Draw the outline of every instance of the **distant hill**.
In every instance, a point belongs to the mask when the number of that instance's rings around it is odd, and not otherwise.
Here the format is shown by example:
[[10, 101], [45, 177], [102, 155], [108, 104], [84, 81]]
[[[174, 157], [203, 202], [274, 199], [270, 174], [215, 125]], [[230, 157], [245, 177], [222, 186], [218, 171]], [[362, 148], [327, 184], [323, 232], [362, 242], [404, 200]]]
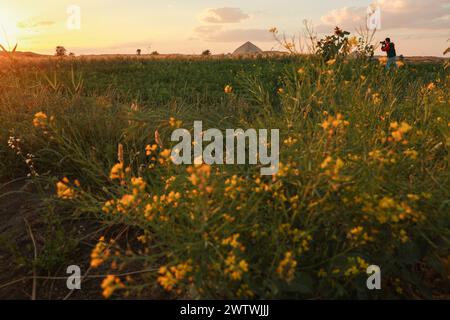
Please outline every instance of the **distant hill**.
[[[49, 55], [45, 55], [39, 54], [32, 52], [26, 52], [16, 51], [14, 54], [15, 57], [31, 58], [35, 58], [50, 57]], [[6, 56], [8, 55], [4, 52], [0, 52], [0, 57], [2, 56]]]
[[256, 54], [263, 53], [263, 51], [258, 47], [249, 41], [247, 42], [238, 48], [233, 52], [233, 55], [241, 55]]

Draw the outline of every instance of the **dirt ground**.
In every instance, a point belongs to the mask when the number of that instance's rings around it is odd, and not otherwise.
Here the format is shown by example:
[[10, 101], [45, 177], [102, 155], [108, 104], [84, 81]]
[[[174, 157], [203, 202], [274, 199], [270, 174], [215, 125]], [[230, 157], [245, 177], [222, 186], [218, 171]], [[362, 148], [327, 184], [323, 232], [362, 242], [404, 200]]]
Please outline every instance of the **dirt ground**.
[[[66, 280], [67, 282], [66, 266], [62, 265], [51, 273], [43, 274], [38, 270], [34, 262], [45, 249], [44, 244], [48, 239], [48, 227], [39, 209], [42, 205], [39, 195], [35, 191], [30, 183], [21, 180], [5, 184], [0, 184], [0, 298], [2, 299], [101, 299], [100, 283], [102, 279], [87, 277], [82, 281], [82, 290], [71, 291], [67, 289]], [[81, 266], [82, 276], [88, 268], [89, 256], [92, 246], [90, 237], [83, 240], [73, 254], [68, 256], [68, 264], [71, 259], [73, 264]], [[95, 226], [91, 223], [78, 222], [76, 227], [80, 231], [80, 235], [89, 234], [89, 229], [94, 230]], [[80, 261], [84, 261], [84, 265], [79, 265]]]

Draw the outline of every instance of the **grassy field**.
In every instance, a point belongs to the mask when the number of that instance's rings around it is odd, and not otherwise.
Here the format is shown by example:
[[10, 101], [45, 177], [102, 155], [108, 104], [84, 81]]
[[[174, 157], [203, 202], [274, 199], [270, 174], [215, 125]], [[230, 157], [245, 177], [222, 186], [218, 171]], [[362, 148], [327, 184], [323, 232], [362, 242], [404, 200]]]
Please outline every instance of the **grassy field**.
[[[448, 297], [450, 184], [449, 158], [450, 76], [443, 63], [409, 63], [387, 74], [381, 62], [364, 60], [324, 61], [318, 57], [296, 56], [247, 59], [146, 59], [130, 58], [88, 59], [83, 58], [14, 60], [0, 59], [0, 252], [1, 260], [0, 297], [75, 298], [286, 298], [297, 299], [356, 298], [387, 299]], [[175, 166], [168, 158], [171, 132], [176, 128], [192, 129], [195, 120], [202, 120], [204, 128], [280, 129], [280, 171], [272, 177], [259, 176], [259, 166]], [[80, 266], [84, 277], [82, 290], [70, 293], [65, 286], [66, 267], [73, 264]], [[369, 291], [366, 286], [368, 265], [379, 265], [382, 272], [382, 291]]]

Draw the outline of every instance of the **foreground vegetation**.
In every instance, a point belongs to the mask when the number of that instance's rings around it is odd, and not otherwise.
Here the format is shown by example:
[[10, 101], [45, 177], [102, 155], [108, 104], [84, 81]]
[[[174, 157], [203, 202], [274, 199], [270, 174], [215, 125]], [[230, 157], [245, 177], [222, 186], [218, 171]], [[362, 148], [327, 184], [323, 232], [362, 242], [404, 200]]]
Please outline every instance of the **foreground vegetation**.
[[[2, 249], [14, 258], [17, 269], [34, 276], [65, 275], [66, 265], [73, 264], [83, 265], [83, 275], [102, 275], [94, 287], [107, 298], [127, 297], [168, 298], [435, 298], [448, 294], [449, 246], [449, 89], [450, 77], [442, 64], [408, 64], [388, 74], [377, 60], [327, 60], [314, 56], [249, 59], [157, 60], [132, 58], [99, 60], [55, 59], [32, 62], [4, 61], [0, 84], [0, 154], [1, 202], [26, 191], [5, 193], [12, 180], [26, 183], [30, 193], [39, 193], [39, 201], [34, 202], [32, 227], [42, 230], [35, 246], [37, 253], [20, 246], [7, 232], [2, 235]], [[281, 170], [274, 177], [261, 177], [257, 166], [176, 166], [169, 159], [170, 133], [177, 127], [192, 129], [194, 120], [202, 120], [205, 128], [279, 128], [281, 136]], [[368, 265], [379, 265], [382, 271], [382, 291], [368, 291], [366, 285]], [[37, 283], [42, 292], [43, 280]]]

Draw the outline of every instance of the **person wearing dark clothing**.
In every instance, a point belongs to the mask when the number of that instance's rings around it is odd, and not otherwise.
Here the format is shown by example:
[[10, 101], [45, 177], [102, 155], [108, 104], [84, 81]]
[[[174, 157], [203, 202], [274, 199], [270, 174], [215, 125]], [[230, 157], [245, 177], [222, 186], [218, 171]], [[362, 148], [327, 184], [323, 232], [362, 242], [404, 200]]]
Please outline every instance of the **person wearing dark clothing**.
[[395, 43], [391, 42], [390, 38], [386, 38], [384, 42], [382, 42], [382, 46], [381, 50], [387, 53], [387, 58], [388, 58], [386, 66], [386, 70], [389, 70], [392, 65], [395, 69], [396, 68], [398, 67], [396, 62], [397, 60], [397, 56], [395, 47]]

